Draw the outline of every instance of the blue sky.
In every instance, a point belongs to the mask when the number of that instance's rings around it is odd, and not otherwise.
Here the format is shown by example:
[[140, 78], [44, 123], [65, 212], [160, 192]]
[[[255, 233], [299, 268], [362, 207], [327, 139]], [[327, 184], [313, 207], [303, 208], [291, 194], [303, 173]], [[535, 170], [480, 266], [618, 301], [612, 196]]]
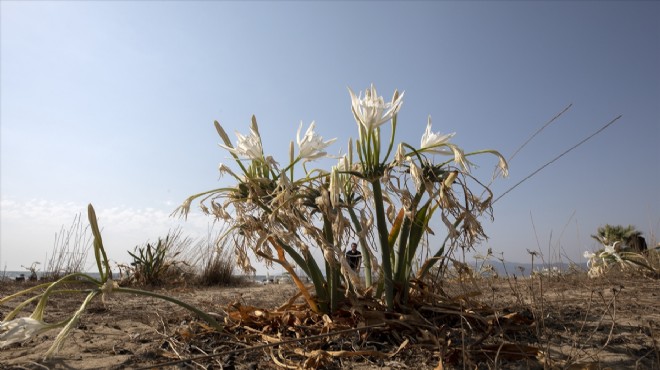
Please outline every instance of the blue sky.
[[[93, 202], [99, 216], [108, 252], [114, 261], [125, 262], [132, 247], [165, 235], [170, 228], [182, 223], [167, 216], [190, 194], [220, 186], [217, 164], [228, 161], [212, 124], [216, 119], [230, 132], [246, 132], [253, 113], [258, 119], [266, 151], [283, 161], [300, 121], [317, 123], [318, 132], [326, 138], [339, 138], [329, 151], [336, 155], [357, 132], [346, 87], [362, 91], [372, 82], [387, 99], [397, 87], [406, 93], [399, 119], [399, 140], [418, 144], [430, 114], [436, 131], [458, 133], [452, 141], [469, 151], [493, 147], [508, 157], [538, 128], [572, 102], [573, 107], [522, 150], [510, 163], [511, 176], [492, 185], [496, 196], [620, 114], [621, 120], [521, 185], [494, 204], [495, 221], [483, 224], [491, 239], [477, 248], [481, 252], [490, 247], [510, 261], [530, 262], [526, 249], [540, 250], [549, 261], [561, 255], [579, 262], [584, 251], [598, 248], [589, 236], [604, 223], [636, 226], [652, 242], [660, 231], [660, 50], [660, 2], [190, 2], [164, 1], [121, 2], [1, 1], [0, 50], [0, 193], [0, 267], [13, 270], [40, 260], [52, 249], [55, 233]], [[210, 220], [195, 212], [182, 228], [192, 235], [205, 235]], [[478, 174], [487, 180], [494, 162], [482, 157]]]

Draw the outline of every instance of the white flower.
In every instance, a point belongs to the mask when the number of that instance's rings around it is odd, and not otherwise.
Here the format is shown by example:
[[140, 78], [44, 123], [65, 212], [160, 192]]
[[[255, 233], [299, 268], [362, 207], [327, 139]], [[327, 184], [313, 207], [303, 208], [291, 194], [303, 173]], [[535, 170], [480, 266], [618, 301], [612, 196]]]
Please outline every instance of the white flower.
[[448, 141], [456, 134], [454, 133], [443, 135], [439, 133], [433, 133], [431, 130], [432, 125], [430, 116], [429, 116], [426, 130], [422, 137], [420, 151], [424, 151], [444, 155], [454, 155], [454, 161], [462, 167], [465, 171], [469, 171], [470, 162], [466, 158], [463, 150], [454, 144], [453, 144]]
[[382, 96], [378, 96], [375, 88], [372, 83], [371, 87], [365, 90], [363, 99], [362, 92], [357, 97], [349, 87], [352, 103], [352, 110], [356, 120], [360, 124], [368, 131], [375, 129], [391, 119], [399, 110], [402, 104], [402, 100], [404, 93], [400, 94], [397, 98], [392, 100], [391, 102], [385, 103]]
[[583, 255], [585, 259], [591, 259], [595, 257], [595, 253], [589, 251], [585, 251]]
[[303, 125], [302, 120], [297, 133], [297, 142], [300, 152], [299, 157], [309, 161], [317, 159], [326, 155], [327, 153], [323, 150], [336, 140], [335, 138], [324, 142], [321, 136], [314, 132], [315, 124], [313, 120], [302, 139], [300, 137], [301, 130]]
[[46, 331], [53, 327], [39, 320], [28, 317], [25, 317], [5, 322], [0, 322], [0, 348], [4, 347], [13, 343], [20, 342], [27, 340], [34, 336]]
[[238, 140], [235, 148], [223, 145], [219, 145], [240, 157], [255, 160], [263, 160], [263, 149], [261, 139], [259, 133], [255, 129], [251, 128], [251, 132], [249, 136], [244, 136], [237, 131], [236, 134]]
[[616, 252], [616, 246], [619, 242], [618, 241], [610, 245], [605, 245], [604, 251], [608, 254], [615, 254]]
[[456, 134], [454, 133], [443, 135], [439, 133], [433, 133], [431, 130], [432, 125], [431, 121], [431, 117], [429, 116], [426, 130], [421, 139], [420, 151], [427, 151], [438, 154], [446, 155], [450, 155], [454, 154], [454, 152], [449, 145], [449, 140]]

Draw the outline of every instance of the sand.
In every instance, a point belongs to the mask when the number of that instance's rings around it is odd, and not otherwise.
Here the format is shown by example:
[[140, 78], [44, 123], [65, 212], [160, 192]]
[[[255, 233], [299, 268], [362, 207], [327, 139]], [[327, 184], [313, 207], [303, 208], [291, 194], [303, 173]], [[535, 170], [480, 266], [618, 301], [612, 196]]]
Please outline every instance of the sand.
[[[354, 311], [346, 310], [331, 318], [302, 312], [299, 307], [287, 313], [276, 309], [297, 293], [295, 286], [287, 284], [253, 285], [230, 287], [156, 289], [158, 293], [171, 295], [214, 314], [220, 320], [229, 319], [225, 334], [213, 334], [205, 323], [183, 308], [157, 299], [125, 294], [111, 296], [104, 303], [98, 298], [88, 308], [58, 354], [48, 361], [41, 360], [58, 332], [53, 330], [21, 344], [13, 344], [0, 350], [0, 369], [129, 369], [151, 367], [155, 368], [242, 369], [280, 368], [284, 365], [304, 367], [371, 369], [444, 369], [463, 368], [461, 358], [468, 356], [468, 368], [492, 368], [643, 369], [660, 369], [658, 346], [660, 339], [660, 284], [657, 280], [641, 277], [589, 279], [582, 275], [555, 278], [517, 279], [490, 279], [446, 282], [444, 291], [471, 312], [484, 318], [477, 320], [448, 318], [438, 322], [439, 308], [419, 312], [434, 312], [437, 331], [413, 330], [410, 335], [405, 329], [379, 329], [379, 333], [367, 334], [369, 330], [322, 339], [319, 345], [301, 343], [255, 349], [249, 349], [266, 343], [320, 333], [313, 326], [340, 329], [356, 325], [372, 324]], [[84, 298], [80, 296], [53, 297], [47, 309], [46, 320], [52, 322], [73, 312]], [[0, 283], [0, 297], [25, 287], [17, 283]], [[203, 359], [167, 365], [171, 361], [215, 353], [223, 353], [212, 359]], [[0, 307], [3, 318], [17, 301]], [[405, 320], [405, 316], [392, 316], [387, 321]], [[355, 351], [364, 351], [363, 355], [355, 357]]]

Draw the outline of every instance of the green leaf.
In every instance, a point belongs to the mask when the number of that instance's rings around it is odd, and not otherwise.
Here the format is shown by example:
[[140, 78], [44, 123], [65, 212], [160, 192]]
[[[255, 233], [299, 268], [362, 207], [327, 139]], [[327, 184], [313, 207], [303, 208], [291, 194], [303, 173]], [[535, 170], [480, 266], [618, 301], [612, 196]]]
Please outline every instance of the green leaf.
[[88, 206], [88, 217], [94, 238], [94, 252], [95, 258], [101, 279], [104, 283], [110, 275], [111, 271], [109, 264], [108, 259], [103, 246], [100, 230], [97, 222], [97, 218], [93, 207], [91, 203]]
[[408, 245], [409, 251], [407, 258], [407, 262], [411, 263], [425, 230], [427, 229], [428, 223], [430, 220], [430, 215], [434, 212], [431, 212], [427, 218], [427, 213], [430, 203], [430, 199], [417, 213], [411, 228]]
[[404, 219], [404, 215], [405, 213], [403, 208], [401, 208], [398, 213], [394, 221], [388, 237], [388, 244], [390, 248], [393, 248], [400, 231]]

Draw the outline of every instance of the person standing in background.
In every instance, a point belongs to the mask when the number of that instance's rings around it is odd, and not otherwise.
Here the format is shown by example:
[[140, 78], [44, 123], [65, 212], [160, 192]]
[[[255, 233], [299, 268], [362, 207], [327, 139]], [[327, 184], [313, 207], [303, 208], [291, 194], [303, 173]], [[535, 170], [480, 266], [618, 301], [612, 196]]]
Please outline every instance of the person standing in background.
[[357, 250], [357, 244], [352, 242], [351, 246], [351, 250], [350, 250], [346, 252], [346, 257], [350, 267], [357, 273], [359, 274], [362, 256], [360, 251]]

